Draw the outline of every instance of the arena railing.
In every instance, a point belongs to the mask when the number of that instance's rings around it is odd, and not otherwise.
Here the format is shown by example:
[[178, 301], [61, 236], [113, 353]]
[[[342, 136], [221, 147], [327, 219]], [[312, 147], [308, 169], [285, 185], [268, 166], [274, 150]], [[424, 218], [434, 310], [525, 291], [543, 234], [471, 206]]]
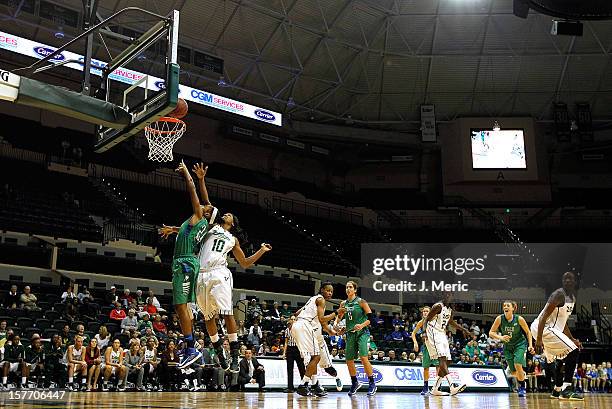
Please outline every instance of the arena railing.
[[272, 207], [278, 210], [294, 214], [310, 216], [345, 222], [358, 225], [363, 226], [363, 215], [359, 213], [328, 206], [311, 203], [305, 201], [292, 199], [283, 198], [278, 196], [272, 196]]

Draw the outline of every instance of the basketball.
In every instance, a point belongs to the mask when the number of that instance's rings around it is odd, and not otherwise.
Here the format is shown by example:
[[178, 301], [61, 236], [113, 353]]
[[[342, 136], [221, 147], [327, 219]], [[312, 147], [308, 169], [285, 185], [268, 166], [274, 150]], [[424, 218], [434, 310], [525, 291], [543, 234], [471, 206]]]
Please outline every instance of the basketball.
[[180, 119], [186, 116], [188, 112], [188, 106], [187, 102], [183, 99], [179, 98], [176, 106], [174, 110], [169, 113], [168, 116]]

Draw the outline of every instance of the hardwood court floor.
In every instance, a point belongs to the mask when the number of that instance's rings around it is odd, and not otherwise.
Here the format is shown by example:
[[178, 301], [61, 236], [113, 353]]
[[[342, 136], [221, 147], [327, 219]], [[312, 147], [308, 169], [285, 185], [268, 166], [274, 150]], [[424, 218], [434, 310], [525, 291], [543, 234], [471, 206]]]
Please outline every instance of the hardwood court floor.
[[394, 392], [380, 392], [370, 399], [363, 392], [352, 398], [347, 396], [346, 392], [339, 393], [331, 392], [325, 398], [305, 398], [295, 394], [287, 394], [276, 392], [259, 393], [255, 392], [245, 393], [167, 392], [79, 393], [67, 393], [62, 401], [38, 401], [8, 400], [8, 395], [2, 392], [0, 407], [11, 408], [89, 408], [93, 409], [110, 408], [159, 408], [168, 409], [181, 408], [216, 409], [221, 408], [230, 409], [277, 409], [281, 408], [302, 409], [321, 409], [325, 408], [350, 409], [390, 409], [394, 408], [441, 409], [496, 409], [500, 408], [567, 409], [581, 408], [596, 409], [612, 409], [612, 394], [586, 395], [584, 402], [551, 400], [547, 394], [531, 394], [525, 399], [519, 399], [516, 394], [502, 393], [463, 393], [454, 397], [423, 397], [416, 393]]

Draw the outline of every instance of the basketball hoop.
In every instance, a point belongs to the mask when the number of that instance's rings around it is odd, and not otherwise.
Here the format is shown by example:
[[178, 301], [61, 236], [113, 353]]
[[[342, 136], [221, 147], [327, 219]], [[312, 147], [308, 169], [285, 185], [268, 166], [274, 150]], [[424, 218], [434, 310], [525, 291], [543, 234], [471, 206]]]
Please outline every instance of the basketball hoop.
[[182, 120], [171, 117], [161, 117], [156, 121], [145, 127], [145, 135], [149, 145], [149, 152], [148, 159], [153, 161], [164, 162], [168, 162], [173, 160], [173, 154], [172, 150], [175, 143], [183, 135], [186, 130], [186, 125]]

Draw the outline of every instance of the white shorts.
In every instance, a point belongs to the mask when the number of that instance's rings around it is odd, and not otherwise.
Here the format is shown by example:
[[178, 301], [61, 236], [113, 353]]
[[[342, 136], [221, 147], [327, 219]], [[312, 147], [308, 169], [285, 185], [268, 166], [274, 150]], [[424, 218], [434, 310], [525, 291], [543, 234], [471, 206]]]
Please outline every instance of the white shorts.
[[428, 328], [427, 332], [427, 337], [425, 340], [425, 344], [427, 348], [429, 355], [432, 360], [437, 359], [440, 357], [444, 357], [448, 360], [452, 359], [450, 351], [448, 339], [445, 333], [440, 332], [435, 330], [429, 330]]
[[[76, 364], [73, 364], [75, 374], [76, 372], [80, 372], [82, 370], [81, 368], [83, 365], [79, 363], [74, 363]], [[67, 363], [66, 364], [67, 367], [71, 364]]]
[[310, 361], [311, 356], [320, 356], [320, 345], [317, 336], [316, 329], [314, 329], [308, 321], [298, 318], [291, 328], [291, 334], [293, 337], [300, 352], [300, 354], [304, 360], [304, 365], [307, 365]]
[[225, 266], [220, 266], [208, 271], [200, 270], [197, 281], [196, 294], [196, 301], [206, 320], [210, 320], [216, 315], [233, 315], [232, 291], [233, 287], [233, 278], [230, 270]]
[[319, 346], [320, 353], [320, 357], [319, 366], [324, 369], [328, 368], [332, 366], [332, 358], [329, 352], [327, 345], [323, 336], [321, 328], [315, 331]]
[[20, 366], [20, 363], [16, 362], [14, 363], [9, 363], [9, 372], [13, 372], [15, 373], [19, 370]]
[[[563, 359], [571, 352], [577, 348], [573, 341], [560, 330], [558, 328], [545, 326], [542, 334], [542, 338], [544, 349], [544, 355], [548, 363], [551, 363], [558, 359]], [[536, 340], [538, 328], [538, 320], [536, 319], [531, 325], [530, 329], [533, 338]]]

